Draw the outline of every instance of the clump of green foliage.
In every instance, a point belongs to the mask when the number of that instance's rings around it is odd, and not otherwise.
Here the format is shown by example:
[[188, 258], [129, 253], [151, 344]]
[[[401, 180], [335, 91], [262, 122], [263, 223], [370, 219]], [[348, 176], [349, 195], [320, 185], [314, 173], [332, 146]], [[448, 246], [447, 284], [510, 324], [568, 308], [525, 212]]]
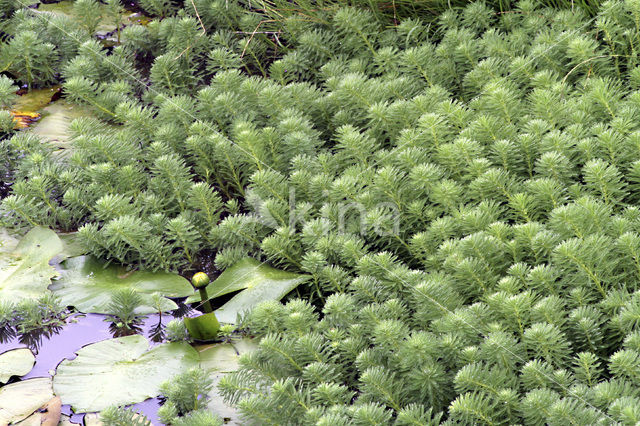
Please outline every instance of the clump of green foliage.
[[[203, 370], [196, 367], [174, 377], [161, 385], [161, 392], [165, 401], [158, 411], [158, 415], [163, 424], [174, 426], [223, 426], [223, 421], [218, 416], [206, 410], [209, 399], [208, 395], [212, 387], [212, 378]], [[107, 426], [151, 425], [151, 423], [145, 416], [132, 410], [121, 407], [111, 407], [101, 412], [101, 421]]]
[[46, 294], [36, 300], [26, 300], [19, 303], [4, 300], [0, 302], [0, 344], [15, 338], [31, 347], [37, 348], [41, 341], [42, 337], [49, 336], [59, 330], [63, 325], [68, 312], [60, 303], [59, 299], [50, 294]]
[[[198, 424], [198, 421], [189, 422], [184, 416], [190, 418], [194, 416], [201, 417], [196, 412], [201, 411], [205, 411], [209, 400], [208, 395], [212, 387], [212, 380], [206, 371], [198, 368], [193, 368], [184, 373], [177, 376], [163, 384], [160, 389], [161, 393], [166, 399], [166, 401], [157, 413], [163, 423], [175, 425], [175, 424], [186, 425], [193, 423]], [[214, 421], [210, 424], [221, 424], [221, 421], [208, 413], [208, 416]]]
[[[16, 92], [19, 89], [14, 84], [13, 80], [3, 75], [0, 75], [0, 150], [4, 144], [3, 140], [14, 130], [15, 125], [13, 116], [9, 111], [17, 97]], [[7, 164], [9, 159], [6, 156], [6, 150], [4, 150], [0, 154], [0, 172], [9, 172], [12, 168]]]
[[111, 323], [110, 329], [114, 332], [114, 337], [118, 337], [135, 334], [141, 331], [141, 325], [146, 316], [139, 314], [136, 310], [143, 305], [143, 301], [142, 296], [133, 289], [127, 288], [114, 293], [108, 306], [108, 311], [112, 313], [105, 318], [106, 321]]
[[179, 342], [190, 341], [190, 337], [187, 328], [182, 319], [175, 318], [170, 321], [166, 326], [166, 340], [170, 342]]
[[100, 421], [106, 426], [151, 426], [151, 422], [145, 416], [130, 409], [119, 407], [110, 407], [100, 412]]
[[[197, 0], [176, 12], [171, 3], [147, 2], [150, 11], [165, 17], [145, 26], [130, 25], [122, 30], [123, 43], [109, 51], [87, 37], [59, 55], [67, 98], [93, 107], [99, 118], [74, 121], [72, 154], [62, 161], [32, 135], [21, 133], [7, 140], [8, 155], [16, 161], [16, 184], [0, 208], [3, 220], [15, 226], [39, 224], [78, 231], [93, 255], [157, 270], [189, 267], [204, 250], [216, 253], [215, 264], [221, 270], [248, 255], [313, 277], [300, 299], [262, 304], [241, 325], [262, 338], [259, 349], [242, 357], [240, 370], [222, 379], [220, 390], [253, 423], [338, 424], [634, 424], [640, 420], [638, 377], [640, 353], [638, 326], [640, 265], [640, 125], [639, 1], [604, 2], [593, 19], [582, 10], [544, 8], [539, 2], [522, 0], [504, 14], [481, 2], [443, 12], [432, 25], [416, 16], [389, 23], [384, 14], [358, 7], [331, 7], [321, 19], [303, 20], [298, 13], [257, 31], [267, 14], [240, 1]], [[169, 423], [185, 412], [175, 403], [166, 408]], [[53, 36], [45, 26], [37, 43], [49, 43]], [[26, 27], [35, 17], [16, 15], [16, 24]], [[140, 67], [140, 58], [150, 59], [150, 70]]]

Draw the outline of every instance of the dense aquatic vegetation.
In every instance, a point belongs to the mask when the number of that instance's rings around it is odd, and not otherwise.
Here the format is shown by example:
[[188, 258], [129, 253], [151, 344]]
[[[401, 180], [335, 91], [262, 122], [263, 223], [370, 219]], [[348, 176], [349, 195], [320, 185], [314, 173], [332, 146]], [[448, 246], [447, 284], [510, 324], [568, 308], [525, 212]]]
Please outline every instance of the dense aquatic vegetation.
[[[128, 25], [119, 31], [121, 44], [108, 48], [89, 36], [98, 24], [22, 8], [1, 23], [6, 36], [0, 49], [0, 68], [18, 82], [36, 87], [60, 80], [67, 99], [90, 106], [98, 117], [74, 120], [71, 154], [62, 157], [34, 136], [1, 124], [0, 164], [12, 179], [11, 193], [0, 206], [4, 223], [17, 227], [39, 225], [75, 231], [96, 257], [152, 269], [178, 270], [199, 264], [203, 255], [215, 254], [215, 266], [222, 271], [249, 255], [283, 269], [313, 277], [298, 289], [300, 298], [262, 304], [246, 317], [242, 326], [263, 337], [259, 349], [243, 356], [240, 370], [222, 379], [221, 392], [239, 406], [248, 422], [308, 424], [634, 424], [640, 420], [640, 336], [637, 323], [640, 313], [640, 126], [640, 1], [605, 1], [598, 9], [527, 1], [506, 5], [476, 2], [435, 15], [402, 8], [402, 13], [356, 5], [277, 14], [276, 2], [193, 0], [180, 7], [170, 2], [146, 0], [139, 4], [156, 18], [147, 25]], [[12, 80], [1, 78], [0, 93], [12, 94]], [[91, 11], [96, 2], [82, 0], [73, 6]]]

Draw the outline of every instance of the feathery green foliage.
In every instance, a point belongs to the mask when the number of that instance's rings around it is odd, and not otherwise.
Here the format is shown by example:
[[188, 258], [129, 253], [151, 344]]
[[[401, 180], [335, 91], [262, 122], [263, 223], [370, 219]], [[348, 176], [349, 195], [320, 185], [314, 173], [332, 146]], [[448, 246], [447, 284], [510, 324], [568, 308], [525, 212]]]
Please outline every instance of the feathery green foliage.
[[150, 426], [151, 422], [144, 416], [132, 410], [118, 407], [110, 407], [100, 412], [100, 421], [106, 426]]
[[[240, 370], [221, 379], [220, 391], [251, 423], [340, 424], [635, 424], [638, 401], [640, 280], [640, 127], [639, 8], [636, 1], [606, 1], [596, 10], [545, 7], [541, 2], [521, 0], [504, 13], [482, 1], [444, 11], [435, 21], [398, 9], [329, 4], [303, 20], [306, 2], [261, 2], [263, 9], [242, 1], [196, 0], [178, 11], [173, 3], [146, 2], [147, 11], [163, 17], [145, 26], [130, 25], [122, 30], [122, 44], [110, 50], [87, 38], [56, 47], [67, 98], [91, 106], [101, 119], [73, 121], [72, 153], [61, 160], [29, 133], [18, 133], [5, 141], [17, 180], [1, 207], [3, 221], [17, 227], [38, 224], [77, 231], [92, 253], [101, 258], [153, 269], [189, 268], [204, 253], [215, 253], [215, 266], [222, 270], [248, 254], [285, 269], [313, 276], [298, 298], [265, 303], [249, 314], [242, 325], [261, 338], [260, 349], [242, 356]], [[13, 37], [36, 35], [30, 58], [57, 36], [50, 27], [34, 32], [36, 16], [16, 13]], [[32, 85], [53, 79], [44, 60], [35, 72], [20, 68], [11, 76]], [[185, 412], [176, 402], [164, 406], [167, 421]], [[288, 5], [301, 7], [270, 21]]]

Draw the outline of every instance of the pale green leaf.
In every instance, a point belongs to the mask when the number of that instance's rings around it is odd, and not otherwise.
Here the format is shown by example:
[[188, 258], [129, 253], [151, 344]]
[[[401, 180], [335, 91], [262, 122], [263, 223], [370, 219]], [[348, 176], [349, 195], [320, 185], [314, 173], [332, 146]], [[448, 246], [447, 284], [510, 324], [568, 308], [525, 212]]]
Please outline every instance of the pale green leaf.
[[[250, 310], [262, 301], [271, 300], [279, 300], [300, 284], [308, 280], [311, 276], [293, 273], [277, 269], [251, 258], [245, 258], [226, 270], [215, 280], [207, 286], [207, 292], [210, 299], [243, 289], [217, 311], [216, 316], [220, 322], [235, 323], [237, 315]], [[199, 301], [199, 295], [193, 295], [186, 300], [190, 303]]]
[[[86, 313], [95, 313], [110, 314], [108, 307], [114, 294], [123, 289], [131, 288], [142, 296], [145, 306], [137, 312], [142, 313], [151, 313], [176, 309], [178, 305], [165, 297], [185, 297], [192, 293], [193, 289], [187, 280], [176, 274], [164, 272], [136, 271], [128, 271], [121, 266], [113, 265], [104, 268], [102, 263], [89, 256], [81, 256], [66, 260], [60, 273], [60, 279], [54, 282], [49, 288], [60, 298], [64, 305], [74, 306], [80, 311]], [[154, 306], [154, 295], [164, 296], [160, 299], [160, 306]]]
[[30, 372], [35, 363], [35, 357], [30, 349], [26, 348], [20, 348], [3, 352], [5, 353], [0, 354], [0, 383], [5, 383], [13, 376], [22, 376]]
[[15, 302], [27, 299], [38, 299], [46, 292], [51, 278], [58, 274], [49, 263], [50, 259], [63, 250], [63, 244], [54, 231], [45, 228], [37, 227], [30, 230], [16, 246], [14, 239], [3, 236], [0, 248], [0, 299]]
[[60, 396], [64, 404], [70, 404], [75, 412], [88, 412], [99, 411], [111, 406], [127, 405], [140, 402], [146, 399], [158, 396], [160, 385], [172, 377], [198, 365], [199, 357], [195, 349], [185, 343], [171, 343], [159, 345], [149, 349], [149, 342], [142, 336], [134, 335], [99, 342], [84, 347], [77, 352], [77, 357], [73, 360], [64, 360], [58, 367], [52, 384], [56, 395]]
[[5, 425], [19, 421], [26, 418], [53, 398], [52, 386], [50, 378], [35, 378], [6, 385], [0, 388], [0, 425]]
[[88, 108], [62, 100], [58, 100], [45, 107], [41, 112], [42, 116], [40, 120], [35, 124], [31, 126], [31, 131], [42, 139], [58, 148], [62, 148], [66, 149], [71, 148], [70, 137], [71, 139], [70, 125], [73, 120], [80, 117], [89, 117], [93, 115]]
[[239, 340], [235, 340], [231, 343], [220, 343], [196, 346], [196, 348], [200, 355], [200, 367], [209, 371], [214, 384], [209, 394], [210, 401], [207, 408], [224, 418], [230, 418], [232, 423], [241, 424], [239, 414], [235, 408], [224, 403], [223, 398], [219, 393], [217, 386], [220, 380], [225, 374], [235, 371], [239, 368], [239, 357], [246, 352], [252, 351], [258, 347], [256, 339], [244, 338]]

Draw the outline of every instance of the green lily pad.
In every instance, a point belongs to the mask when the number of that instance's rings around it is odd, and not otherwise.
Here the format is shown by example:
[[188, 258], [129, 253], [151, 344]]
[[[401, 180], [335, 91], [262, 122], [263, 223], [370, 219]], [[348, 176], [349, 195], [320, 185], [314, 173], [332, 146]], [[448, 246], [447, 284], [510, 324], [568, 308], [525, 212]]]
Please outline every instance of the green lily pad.
[[200, 367], [206, 370], [213, 372], [227, 373], [235, 371], [239, 368], [239, 358], [243, 353], [252, 351], [258, 348], [257, 339], [244, 338], [239, 340], [235, 340], [229, 343], [219, 343], [203, 345], [199, 345], [195, 347], [200, 356]]
[[5, 383], [13, 376], [22, 376], [30, 372], [35, 363], [35, 357], [30, 349], [26, 348], [21, 348], [10, 350], [0, 354], [0, 383]]
[[149, 349], [148, 340], [139, 334], [103, 341], [86, 346], [79, 350], [75, 359], [62, 361], [57, 368], [53, 381], [54, 392], [61, 397], [63, 404], [70, 404], [75, 412], [91, 412], [100, 411], [110, 406], [126, 405], [140, 402], [159, 395], [159, 388], [162, 383], [172, 377], [198, 365], [199, 357], [195, 349], [185, 343], [171, 343], [159, 345]]
[[90, 117], [95, 116], [88, 107], [68, 102], [62, 99], [60, 99], [45, 107], [41, 112], [41, 118], [37, 123], [31, 126], [31, 131], [43, 140], [58, 148], [67, 149], [71, 148], [71, 140], [70, 124], [74, 119], [82, 117]]
[[83, 421], [83, 425], [86, 426], [102, 426], [103, 424], [101, 420], [101, 416], [100, 413], [89, 413], [84, 416]]
[[[73, 10], [74, 6], [74, 1], [68, 0], [63, 0], [63, 1], [52, 3], [41, 3], [36, 11], [41, 12], [48, 12], [60, 15], [66, 15], [73, 18], [76, 16]], [[97, 26], [96, 31], [98, 33], [105, 33], [113, 31], [116, 29], [115, 24], [112, 19], [109, 19], [106, 10], [107, 6], [99, 2], [99, 6], [101, 10], [101, 19]], [[121, 24], [127, 24], [128, 20], [124, 15], [123, 17]], [[132, 14], [129, 12], [122, 15]]]
[[71, 147], [71, 138], [70, 125], [74, 119], [82, 117], [96, 117], [89, 107], [68, 102], [64, 99], [52, 100], [54, 95], [60, 90], [60, 86], [53, 86], [48, 88], [34, 89], [23, 95], [18, 97], [12, 108], [12, 112], [18, 123], [19, 128], [29, 127], [31, 132], [39, 136], [41, 140], [61, 149], [67, 149]]
[[0, 425], [7, 425], [21, 420], [26, 418], [53, 398], [52, 386], [50, 378], [35, 378], [14, 383], [0, 388]]
[[187, 317], [184, 320], [185, 325], [190, 335], [193, 339], [202, 341], [213, 340], [217, 337], [220, 325], [214, 313], [210, 313], [191, 318]]
[[[123, 267], [114, 265], [104, 268], [102, 263], [90, 256], [79, 256], [67, 260], [62, 264], [63, 268], [60, 273], [60, 278], [51, 284], [50, 288], [61, 300], [63, 304], [76, 307], [80, 311], [86, 313], [93, 313], [110, 314], [109, 307], [112, 296], [122, 289], [130, 288], [140, 294], [145, 305], [135, 312], [142, 314], [155, 313], [160, 310], [164, 312], [176, 309], [178, 305], [165, 297], [184, 297], [192, 293], [193, 289], [188, 281], [179, 275], [165, 272], [133, 271], [128, 271]], [[159, 296], [164, 296], [159, 298], [160, 306], [154, 300]]]
[[59, 233], [57, 234], [63, 244], [63, 250], [55, 256], [53, 261], [61, 262], [66, 259], [73, 257], [77, 257], [86, 254], [87, 252], [86, 248], [80, 243], [77, 237], [77, 232], [71, 232], [69, 233]]
[[39, 89], [32, 89], [16, 98], [12, 108], [14, 110], [21, 111], [38, 112], [48, 104], [50, 103], [54, 95], [60, 90], [60, 85], [53, 86]]
[[59, 91], [60, 87], [58, 85], [46, 88], [38, 89], [33, 89], [26, 93], [16, 98], [16, 99], [12, 107], [12, 112], [18, 121], [20, 129], [21, 128], [29, 127], [32, 123], [36, 122], [40, 119], [40, 115], [39, 111], [51, 102], [53, 96]]
[[20, 421], [17, 423], [13, 423], [12, 426], [41, 426], [44, 415], [43, 413], [36, 412], [31, 415], [25, 419]]
[[[225, 323], [235, 323], [237, 315], [250, 310], [262, 301], [271, 300], [279, 300], [300, 284], [310, 279], [309, 275], [298, 274], [280, 270], [251, 258], [245, 258], [226, 270], [215, 280], [206, 287], [210, 299], [240, 290], [243, 290], [215, 312], [218, 320]], [[187, 302], [200, 302], [199, 294], [188, 297]]]
[[37, 227], [30, 230], [16, 246], [15, 239], [3, 236], [0, 248], [0, 299], [16, 302], [27, 299], [37, 299], [46, 293], [51, 278], [57, 275], [55, 269], [49, 265], [49, 260], [63, 250], [63, 244], [55, 232], [41, 227]]
[[219, 343], [207, 345], [195, 346], [200, 355], [200, 367], [210, 372], [210, 376], [213, 380], [213, 387], [209, 394], [210, 401], [207, 408], [222, 417], [231, 419], [230, 424], [242, 424], [239, 414], [235, 408], [224, 403], [223, 397], [219, 394], [218, 385], [219, 381], [225, 374], [235, 371], [239, 368], [239, 359], [242, 354], [253, 350], [258, 347], [256, 339], [245, 338], [229, 343]]

